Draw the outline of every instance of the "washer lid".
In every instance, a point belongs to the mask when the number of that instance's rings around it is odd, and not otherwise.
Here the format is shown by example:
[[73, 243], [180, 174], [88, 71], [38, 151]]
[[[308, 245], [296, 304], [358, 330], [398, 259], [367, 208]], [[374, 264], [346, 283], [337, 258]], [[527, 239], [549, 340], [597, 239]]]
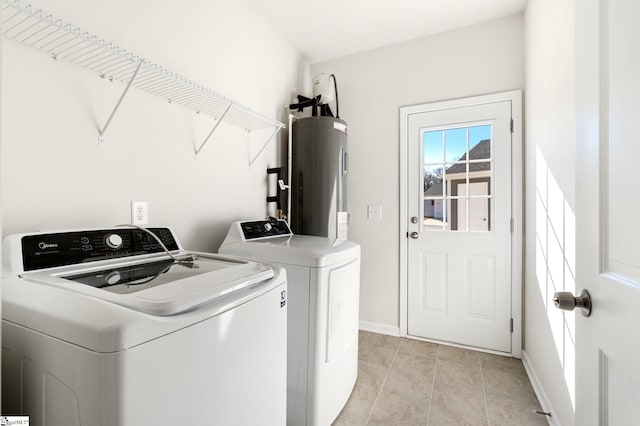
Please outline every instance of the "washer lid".
[[359, 258], [360, 254], [360, 246], [354, 242], [323, 237], [302, 235], [293, 235], [280, 237], [266, 238], [260, 240], [228, 243], [226, 239], [219, 249], [219, 253], [228, 254], [282, 264], [286, 264], [321, 268]]
[[199, 254], [193, 263], [177, 263], [165, 256], [151, 258], [144, 262], [130, 261], [101, 263], [89, 266], [72, 266], [24, 274], [23, 279], [46, 285], [51, 285], [124, 306], [137, 311], [159, 316], [174, 315], [214, 301], [223, 297], [231, 297], [235, 292], [270, 279], [274, 276], [274, 269], [261, 263], [244, 261], [212, 255]]
[[[21, 277], [5, 277], [3, 281], [2, 298], [2, 318], [4, 323], [17, 325], [21, 329], [31, 330], [97, 353], [112, 353], [126, 350], [203, 322], [231, 310], [244, 306], [281, 286], [286, 282], [283, 268], [274, 268], [274, 278], [244, 287], [240, 283], [224, 285], [222, 281], [206, 279], [214, 272], [180, 280], [158, 286], [157, 289], [167, 288], [173, 285], [173, 296], [192, 292], [190, 301], [205, 300], [206, 304], [168, 316], [151, 315], [140, 311], [140, 307], [179, 307], [178, 301], [187, 299], [179, 296], [173, 301], [164, 302], [164, 295], [156, 293], [150, 294], [149, 289], [122, 296], [61, 278], [44, 279], [30, 274]], [[107, 300], [111, 297], [117, 300], [116, 296], [120, 296], [120, 300], [134, 304], [133, 308], [124, 304]], [[146, 295], [155, 297], [133, 299], [134, 295]], [[243, 269], [242, 263], [232, 262]], [[206, 282], [211, 283], [211, 288], [207, 288]], [[252, 268], [258, 264], [246, 264]], [[86, 291], [77, 291], [80, 287]]]

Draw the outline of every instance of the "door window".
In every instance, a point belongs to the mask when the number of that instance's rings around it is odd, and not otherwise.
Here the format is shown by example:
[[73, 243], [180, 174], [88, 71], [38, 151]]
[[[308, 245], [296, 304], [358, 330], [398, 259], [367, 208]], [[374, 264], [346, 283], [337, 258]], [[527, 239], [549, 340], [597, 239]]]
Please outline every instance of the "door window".
[[423, 199], [424, 207], [423, 229], [427, 231], [486, 232], [491, 231], [492, 163], [492, 125], [479, 123], [465, 127], [426, 130], [422, 132], [423, 148]]

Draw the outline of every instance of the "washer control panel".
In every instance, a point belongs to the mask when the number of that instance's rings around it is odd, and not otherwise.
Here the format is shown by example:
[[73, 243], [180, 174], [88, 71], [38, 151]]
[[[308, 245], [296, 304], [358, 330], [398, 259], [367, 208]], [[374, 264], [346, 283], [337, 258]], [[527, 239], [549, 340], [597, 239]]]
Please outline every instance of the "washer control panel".
[[268, 237], [288, 236], [293, 235], [285, 220], [270, 218], [265, 220], [241, 222], [240, 224], [243, 234], [245, 240], [251, 240]]
[[[100, 260], [163, 252], [164, 250], [153, 236], [143, 230], [130, 228], [80, 231], [29, 235], [22, 237], [21, 245], [24, 270], [28, 271]], [[169, 250], [178, 250], [179, 246], [170, 229], [166, 228], [149, 228], [148, 230], [156, 235]]]

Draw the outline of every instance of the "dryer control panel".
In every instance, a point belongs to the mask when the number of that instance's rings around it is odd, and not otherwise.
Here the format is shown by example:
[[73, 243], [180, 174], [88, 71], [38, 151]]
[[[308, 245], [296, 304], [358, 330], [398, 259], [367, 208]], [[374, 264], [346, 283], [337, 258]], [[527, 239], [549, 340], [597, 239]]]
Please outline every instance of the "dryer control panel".
[[245, 240], [251, 240], [268, 237], [288, 236], [293, 235], [285, 220], [270, 218], [265, 220], [240, 222], [240, 226]]

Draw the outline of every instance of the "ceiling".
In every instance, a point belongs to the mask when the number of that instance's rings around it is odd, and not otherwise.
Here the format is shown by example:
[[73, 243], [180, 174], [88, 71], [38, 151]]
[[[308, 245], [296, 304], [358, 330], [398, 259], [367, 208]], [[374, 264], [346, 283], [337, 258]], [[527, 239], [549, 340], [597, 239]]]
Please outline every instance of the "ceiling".
[[316, 63], [355, 53], [373, 49], [485, 21], [515, 14], [524, 10], [526, 0], [246, 0], [251, 4], [311, 63]]

